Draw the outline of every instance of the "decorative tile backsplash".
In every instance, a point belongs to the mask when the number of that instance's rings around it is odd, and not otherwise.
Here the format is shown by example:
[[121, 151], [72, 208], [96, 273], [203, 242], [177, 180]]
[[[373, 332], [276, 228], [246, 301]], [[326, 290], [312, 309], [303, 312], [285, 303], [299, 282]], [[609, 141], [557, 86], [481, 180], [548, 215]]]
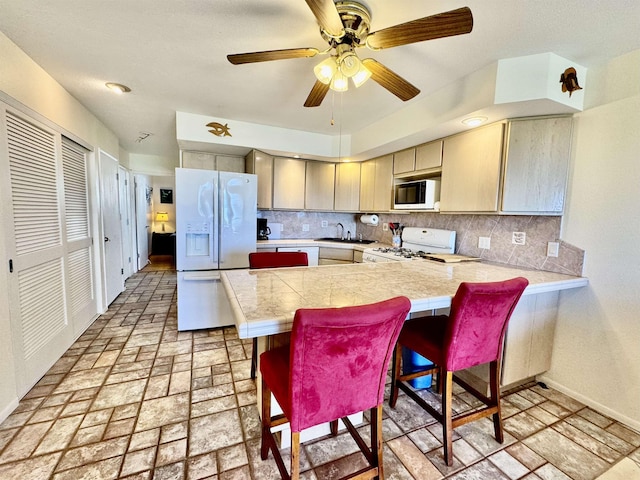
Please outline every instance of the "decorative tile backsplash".
[[[268, 223], [282, 223], [284, 227], [280, 238], [307, 238], [336, 237], [340, 234], [336, 223], [344, 224], [344, 232], [350, 231], [353, 237], [361, 233], [363, 238], [391, 244], [391, 231], [383, 231], [382, 224], [392, 222], [400, 223], [405, 226], [431, 227], [456, 231], [456, 253], [479, 257], [488, 261], [517, 266], [581, 276], [583, 271], [584, 251], [559, 239], [561, 218], [557, 216], [510, 216], [488, 215], [449, 215], [437, 213], [412, 213], [408, 214], [388, 213], [379, 214], [380, 222], [377, 227], [361, 224], [359, 219], [362, 214], [319, 212], [259, 211], [258, 215], [268, 219]], [[560, 244], [558, 257], [547, 257], [547, 242], [556, 242]], [[525, 232], [525, 245], [517, 245], [512, 243], [513, 232]], [[478, 237], [490, 237], [490, 249], [478, 249]], [[302, 230], [304, 225], [309, 225], [309, 231]], [[322, 227], [322, 221], [327, 221], [327, 227]]]

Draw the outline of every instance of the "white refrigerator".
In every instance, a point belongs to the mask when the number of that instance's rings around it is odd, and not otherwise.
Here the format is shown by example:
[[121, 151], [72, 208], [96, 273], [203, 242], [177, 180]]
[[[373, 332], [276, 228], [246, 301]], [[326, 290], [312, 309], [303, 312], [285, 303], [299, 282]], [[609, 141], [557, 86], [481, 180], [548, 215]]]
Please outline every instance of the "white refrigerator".
[[178, 330], [192, 330], [226, 326], [234, 323], [226, 294], [220, 280], [219, 271], [225, 269], [248, 268], [248, 254], [256, 250], [257, 175], [196, 169], [176, 168], [175, 183], [176, 218], [176, 263], [178, 282], [177, 286]]

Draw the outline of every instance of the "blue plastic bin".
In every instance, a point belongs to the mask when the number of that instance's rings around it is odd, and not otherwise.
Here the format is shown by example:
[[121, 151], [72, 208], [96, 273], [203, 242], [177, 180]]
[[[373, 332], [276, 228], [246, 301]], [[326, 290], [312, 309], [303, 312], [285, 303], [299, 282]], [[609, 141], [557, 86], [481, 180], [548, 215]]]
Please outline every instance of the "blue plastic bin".
[[[433, 362], [411, 350], [403, 346], [402, 358], [403, 374], [413, 373], [420, 370], [424, 370], [428, 366], [433, 365]], [[422, 389], [431, 387], [432, 381], [432, 375], [428, 375], [408, 381], [413, 388]]]

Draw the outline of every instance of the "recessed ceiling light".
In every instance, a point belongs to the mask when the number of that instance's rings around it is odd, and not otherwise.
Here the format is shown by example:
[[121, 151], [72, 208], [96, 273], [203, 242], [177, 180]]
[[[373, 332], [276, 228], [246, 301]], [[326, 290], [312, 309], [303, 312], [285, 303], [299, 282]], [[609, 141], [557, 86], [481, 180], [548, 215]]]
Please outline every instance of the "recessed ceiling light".
[[130, 88], [124, 85], [117, 83], [109, 82], [105, 84], [107, 88], [108, 88], [112, 91], [117, 94], [122, 94], [126, 93], [131, 92]]
[[475, 127], [487, 121], [488, 119], [489, 118], [483, 116], [480, 116], [476, 117], [472, 117], [462, 120], [462, 123], [470, 127]]

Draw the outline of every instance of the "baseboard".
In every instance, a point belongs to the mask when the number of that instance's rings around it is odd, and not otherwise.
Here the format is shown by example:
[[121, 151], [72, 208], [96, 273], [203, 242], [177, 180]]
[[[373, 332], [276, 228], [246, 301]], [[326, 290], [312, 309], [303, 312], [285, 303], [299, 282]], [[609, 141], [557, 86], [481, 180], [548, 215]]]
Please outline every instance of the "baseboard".
[[597, 402], [592, 399], [570, 389], [561, 384], [558, 383], [544, 375], [540, 375], [536, 379], [555, 389], [590, 407], [596, 411], [622, 423], [640, 434], [640, 422], [624, 415], [604, 405]]
[[18, 397], [15, 397], [14, 399], [10, 401], [8, 405], [7, 405], [1, 410], [0, 411], [0, 423], [4, 422], [4, 421], [17, 407], [19, 403], [19, 401]]

